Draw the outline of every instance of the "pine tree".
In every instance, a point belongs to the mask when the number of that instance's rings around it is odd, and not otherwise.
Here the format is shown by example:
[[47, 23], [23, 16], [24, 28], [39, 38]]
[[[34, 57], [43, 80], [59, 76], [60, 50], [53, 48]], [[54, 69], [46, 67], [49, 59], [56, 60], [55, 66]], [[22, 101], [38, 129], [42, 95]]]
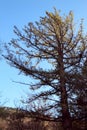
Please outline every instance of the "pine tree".
[[83, 30], [82, 21], [77, 31], [75, 31], [75, 26], [74, 21], [73, 14], [71, 11], [68, 15], [60, 16], [60, 12], [59, 12], [55, 9], [53, 13], [51, 12], [46, 12], [46, 16], [45, 17], [41, 17], [39, 22], [31, 23], [31, 22], [26, 26], [24, 26], [22, 33], [15, 25], [14, 30], [14, 31], [17, 36], [17, 39], [12, 39], [10, 43], [6, 44], [5, 48], [6, 48], [7, 52], [4, 56], [9, 62], [10, 65], [20, 70], [20, 73], [24, 73], [26, 76], [30, 76], [32, 80], [33, 77], [33, 82], [29, 82], [30, 89], [34, 90], [35, 93], [32, 96], [29, 100], [30, 103], [39, 99], [48, 100], [48, 106], [46, 106], [45, 110], [55, 109], [57, 113], [58, 114], [62, 116], [62, 122], [64, 130], [72, 130], [72, 123], [71, 118], [72, 114], [71, 109], [72, 105], [69, 105], [74, 102], [75, 98], [73, 95], [75, 94], [75, 88], [80, 86], [76, 86], [78, 82], [77, 79], [81, 80], [75, 76], [80, 72], [84, 62], [85, 62], [85, 52], [87, 45], [86, 40], [87, 42], [87, 36], [83, 36]]

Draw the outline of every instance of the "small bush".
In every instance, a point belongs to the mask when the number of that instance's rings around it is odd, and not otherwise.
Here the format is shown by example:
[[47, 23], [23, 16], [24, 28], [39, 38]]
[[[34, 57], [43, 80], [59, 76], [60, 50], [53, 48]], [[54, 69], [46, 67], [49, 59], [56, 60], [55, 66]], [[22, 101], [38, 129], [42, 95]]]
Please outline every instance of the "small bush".
[[0, 107], [0, 117], [4, 119], [9, 115], [8, 111], [4, 108], [2, 107]]

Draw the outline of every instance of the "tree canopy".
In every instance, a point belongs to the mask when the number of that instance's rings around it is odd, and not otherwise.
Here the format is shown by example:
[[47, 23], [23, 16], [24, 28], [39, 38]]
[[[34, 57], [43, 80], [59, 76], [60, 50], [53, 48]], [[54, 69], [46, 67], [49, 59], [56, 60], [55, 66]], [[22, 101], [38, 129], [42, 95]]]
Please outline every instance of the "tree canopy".
[[14, 30], [14, 32], [17, 36], [17, 38], [13, 38], [9, 43], [5, 45], [6, 52], [5, 52], [4, 56], [8, 61], [10, 65], [18, 69], [19, 71], [27, 76], [30, 76], [31, 80], [31, 82], [29, 79], [29, 88], [34, 91], [34, 93], [28, 100], [29, 103], [35, 101], [39, 99], [41, 100], [47, 101], [47, 104], [44, 109], [45, 111], [53, 109], [53, 114], [55, 109], [57, 116], [61, 116], [62, 118], [64, 130], [71, 130], [72, 128], [71, 118], [74, 114], [75, 117], [76, 110], [75, 112], [77, 102], [76, 100], [78, 95], [78, 91], [87, 87], [87, 77], [82, 75], [82, 69], [84, 66], [87, 60], [87, 35], [84, 34], [83, 27], [83, 20], [81, 20], [81, 22], [79, 26], [79, 29], [75, 28], [74, 17], [72, 12], [70, 11], [68, 15], [60, 15], [60, 12], [59, 12], [55, 9], [53, 13], [51, 12], [46, 12], [46, 16], [44, 17], [40, 17], [40, 18], [39, 22], [32, 23], [32, 22], [28, 23], [28, 25], [24, 27], [22, 31], [20, 31], [15, 25]]

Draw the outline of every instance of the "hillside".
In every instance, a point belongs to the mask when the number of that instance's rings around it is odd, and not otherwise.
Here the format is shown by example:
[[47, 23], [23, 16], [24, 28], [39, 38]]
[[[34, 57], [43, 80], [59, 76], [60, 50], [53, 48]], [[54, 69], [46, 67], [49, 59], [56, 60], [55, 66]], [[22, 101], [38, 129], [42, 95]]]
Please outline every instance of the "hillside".
[[[23, 110], [13, 109], [15, 108], [9, 108], [1, 107], [0, 110], [0, 130], [62, 130], [61, 123], [54, 122], [53, 119], [52, 120], [51, 118], [49, 122], [49, 117], [44, 117], [35, 113], [31, 113]], [[57, 128], [59, 129], [56, 129]]]
[[[50, 117], [36, 114], [35, 112], [28, 112], [26, 111], [13, 108], [11, 108], [1, 107], [0, 110], [0, 130], [63, 130], [61, 124], [61, 120], [59, 120], [61, 119], [55, 120]], [[87, 121], [78, 120], [74, 120], [73, 123], [73, 130], [86, 130], [87, 126]]]

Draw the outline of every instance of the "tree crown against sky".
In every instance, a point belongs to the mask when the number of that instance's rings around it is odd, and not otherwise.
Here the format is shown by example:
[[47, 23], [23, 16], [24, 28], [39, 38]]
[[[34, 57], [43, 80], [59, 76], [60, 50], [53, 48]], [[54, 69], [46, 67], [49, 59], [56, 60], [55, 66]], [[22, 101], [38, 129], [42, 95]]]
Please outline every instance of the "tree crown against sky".
[[[31, 78], [31, 82], [29, 79], [29, 84], [28, 84], [33, 92], [34, 90], [34, 94], [29, 98], [29, 102], [31, 102], [39, 99], [48, 100], [44, 110], [49, 110], [51, 109], [56, 110], [57, 115], [62, 115], [63, 122], [65, 130], [69, 127], [67, 123], [66, 125], [67, 120], [71, 126], [70, 119], [71, 113], [74, 113], [74, 108], [72, 104], [75, 102], [76, 90], [80, 90], [81, 86], [84, 82], [83, 88], [87, 86], [86, 83], [87, 82], [86, 78], [83, 78], [82, 73], [82, 69], [87, 59], [86, 57], [87, 45], [87, 37], [83, 32], [83, 24], [82, 26], [83, 21], [81, 21], [79, 28], [76, 32], [75, 27], [73, 13], [71, 12], [70, 11], [68, 15], [60, 16], [60, 13], [55, 9], [54, 13], [50, 12], [46, 12], [46, 16], [45, 17], [41, 17], [39, 22], [31, 23], [31, 22], [26, 26], [23, 28], [23, 32], [20, 31], [15, 25], [14, 30], [14, 31], [17, 36], [17, 38], [12, 40], [5, 46], [7, 53], [7, 54], [3, 56], [8, 60], [11, 66], [15, 67], [20, 70], [20, 73], [24, 73], [26, 76], [30, 76]], [[77, 80], [81, 81], [81, 85], [80, 83], [79, 85]]]

